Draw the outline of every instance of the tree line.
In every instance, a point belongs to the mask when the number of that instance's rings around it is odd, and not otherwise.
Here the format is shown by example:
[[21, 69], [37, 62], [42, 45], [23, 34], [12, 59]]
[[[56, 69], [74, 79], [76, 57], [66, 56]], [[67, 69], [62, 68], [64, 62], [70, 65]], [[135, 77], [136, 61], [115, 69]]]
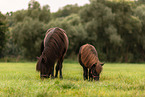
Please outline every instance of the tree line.
[[49, 5], [40, 6], [39, 2], [35, 1], [36, 0], [31, 0], [28, 5], [28, 8], [25, 10], [20, 10], [15, 12], [11, 12], [4, 15], [0, 12], [0, 58], [5, 57], [19, 57], [31, 60], [35, 60], [36, 56], [40, 56], [40, 44], [44, 37], [47, 30], [52, 27], [59, 27], [65, 30], [68, 36], [69, 40], [69, 46], [66, 57], [72, 59], [77, 59], [77, 55], [79, 51], [80, 46], [84, 44], [89, 43], [95, 46], [99, 56], [100, 60], [107, 62], [145, 62], [145, 0], [132, 1], [128, 1], [120, 0], [116, 1], [100, 0], [90, 0], [90, 4], [87, 4], [83, 6], [78, 6], [77, 4], [73, 5], [67, 5], [60, 9], [55, 13], [51, 13]]

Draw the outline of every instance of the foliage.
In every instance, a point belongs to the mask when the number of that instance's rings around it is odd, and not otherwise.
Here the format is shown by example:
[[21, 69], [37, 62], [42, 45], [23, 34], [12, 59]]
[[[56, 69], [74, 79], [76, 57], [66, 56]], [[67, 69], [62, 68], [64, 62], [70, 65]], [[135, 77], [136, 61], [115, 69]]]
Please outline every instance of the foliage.
[[3, 49], [5, 45], [6, 40], [5, 33], [7, 29], [6, 21], [6, 17], [0, 12], [0, 59], [2, 57], [3, 53], [2, 54], [3, 50]]
[[[25, 58], [31, 59], [32, 57], [32, 59], [36, 58], [36, 56], [40, 54], [40, 46], [42, 39], [42, 38], [44, 35], [44, 34], [46, 31], [43, 26], [44, 25], [43, 22], [39, 22], [39, 21], [35, 19], [35, 20], [29, 17], [25, 17], [23, 21], [24, 22], [17, 23], [14, 27], [12, 31], [13, 32], [13, 36], [15, 43], [19, 45], [20, 48], [21, 46], [21, 50], [24, 50], [24, 54]], [[19, 29], [20, 28], [22, 29]], [[33, 53], [34, 52], [36, 53]]]
[[142, 6], [138, 6], [134, 11], [135, 16], [137, 16], [140, 21], [142, 25], [141, 31], [142, 30], [139, 34], [137, 39], [139, 40], [137, 41], [141, 41], [138, 43], [142, 43], [140, 44], [144, 47], [142, 48], [145, 49], [145, 38], [144, 40], [145, 36], [145, 33], [144, 35], [145, 31], [145, 10], [144, 12], [145, 8], [145, 5], [140, 5]]
[[[81, 11], [80, 15], [83, 22], [88, 33], [92, 35], [89, 36], [94, 39], [91, 43], [97, 48], [100, 53], [101, 57], [102, 60], [111, 61], [127, 62], [136, 62], [140, 61], [133, 55], [138, 55], [138, 58], [142, 60], [144, 60], [143, 57], [139, 57], [145, 50], [141, 48], [144, 45], [139, 45], [138, 43], [140, 34], [138, 33], [144, 33], [143, 30], [141, 30], [142, 27], [141, 20], [137, 17], [132, 14], [134, 9], [132, 7], [134, 6], [132, 2], [112, 2], [108, 1], [102, 2], [104, 1], [91, 0], [91, 4], [84, 7]], [[98, 43], [93, 43], [93, 41], [96, 42]], [[142, 49], [141, 51], [138, 50]], [[117, 54], [117, 58], [116, 56]]]
[[50, 10], [49, 5], [42, 6], [44, 7], [42, 9], [39, 3], [40, 2], [34, 1], [36, 0], [31, 0], [28, 5], [28, 8], [27, 15], [33, 18], [34, 19], [38, 19], [38, 20], [46, 23], [50, 21]]
[[6, 41], [7, 41], [5, 45], [5, 49], [4, 47], [5, 50], [3, 51], [4, 55], [7, 55], [4, 57], [13, 57], [13, 58], [17, 56], [18, 59], [22, 54], [22, 51], [20, 49], [18, 44], [14, 43], [14, 40], [12, 36], [14, 34], [10, 31], [7, 31], [6, 34]]
[[9, 32], [6, 33], [8, 38], [7, 41], [6, 48], [8, 48], [5, 52], [5, 54], [6, 56], [24, 57], [27, 59], [35, 59], [37, 58], [35, 57], [40, 55], [40, 44], [48, 28], [44, 28], [45, 23], [48, 23], [50, 20], [50, 10], [48, 5], [46, 5], [41, 8], [40, 3], [34, 0], [29, 1], [28, 10], [23, 10], [17, 11], [13, 13], [7, 13], [7, 17], [9, 24], [10, 28]]
[[52, 13], [52, 18], [56, 19], [54, 18], [56, 18], [69, 16], [71, 14], [77, 14], [81, 8], [82, 7], [80, 7], [76, 4], [74, 5], [67, 5], [57, 11], [58, 12]]
[[121, 45], [122, 40], [120, 36], [117, 32], [117, 29], [113, 26], [116, 26], [113, 24], [115, 20], [115, 15], [116, 14], [112, 13], [112, 9], [103, 4], [96, 1], [92, 1], [90, 5], [89, 6], [87, 5], [80, 13], [81, 18], [84, 23], [86, 29], [89, 35], [90, 40], [88, 41], [95, 46], [98, 52], [100, 52], [101, 60], [110, 60], [107, 57], [110, 55], [108, 49], [114, 45], [116, 46], [117, 43], [117, 46]]
[[47, 79], [41, 80], [38, 72], [36, 72], [34, 68], [35, 68], [36, 62], [34, 63], [26, 62], [28, 63], [23, 63], [19, 62], [21, 63], [0, 63], [0, 75], [1, 73], [0, 80], [0, 96], [5, 97], [9, 96], [13, 97], [17, 96], [32, 97], [43, 97], [48, 96], [52, 97], [53, 96], [58, 97], [71, 96], [77, 96], [82, 97], [91, 96], [106, 97], [110, 96], [117, 97], [115, 96], [122, 97], [133, 97], [143, 97], [145, 94], [145, 79], [144, 74], [145, 76], [145, 70], [144, 66], [145, 64], [110, 64], [108, 63], [104, 65], [102, 75], [101, 73], [100, 81], [98, 82], [83, 81], [83, 70], [81, 66], [77, 63], [76, 62], [72, 63], [68, 62], [63, 64], [63, 78], [61, 81], [59, 78], [55, 79]]
[[[54, 13], [50, 13], [49, 5], [40, 6], [39, 2], [34, 0], [30, 0], [27, 10], [21, 10], [14, 12], [6, 13], [7, 25], [4, 19], [3, 24], [9, 26], [9, 30], [3, 34], [2, 39], [0, 43], [5, 45], [6, 50], [2, 53], [6, 57], [12, 56], [13, 57], [21, 57], [29, 59], [34, 59], [40, 54], [39, 52], [40, 44], [44, 37], [45, 33], [49, 28], [54, 27], [59, 27], [65, 30], [67, 35], [69, 39], [69, 48], [66, 56], [73, 59], [77, 59], [77, 55], [80, 47], [84, 44], [89, 43], [95, 46], [97, 50], [100, 60], [107, 62], [145, 62], [145, 22], [145, 4], [142, 4], [143, 0], [136, 1], [118, 0], [90, 0], [90, 4], [87, 4], [83, 6], [78, 6], [77, 4], [73, 5], [67, 5], [60, 9]], [[3, 42], [7, 39], [6, 43]], [[4, 45], [1, 47], [4, 48]]]

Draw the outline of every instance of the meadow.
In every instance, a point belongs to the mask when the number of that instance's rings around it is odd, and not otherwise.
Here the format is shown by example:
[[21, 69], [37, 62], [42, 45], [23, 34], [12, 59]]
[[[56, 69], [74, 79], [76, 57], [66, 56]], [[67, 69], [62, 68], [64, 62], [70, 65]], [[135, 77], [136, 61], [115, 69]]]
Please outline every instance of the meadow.
[[54, 79], [47, 79], [41, 80], [39, 76], [39, 71], [38, 73], [35, 69], [36, 65], [36, 62], [17, 62], [19, 63], [11, 62], [7, 63], [1, 62], [0, 65], [0, 97], [71, 97], [69, 96], [74, 97], [72, 96], [79, 97], [88, 97], [86, 96], [93, 97], [104, 97], [108, 96], [115, 97], [145, 97], [145, 64], [139, 64], [119, 63], [106, 63], [103, 68], [103, 72], [101, 74], [100, 81], [84, 81], [83, 78], [83, 71], [81, 66], [76, 62], [64, 62], [63, 67], [63, 78], [62, 80], [58, 78]]

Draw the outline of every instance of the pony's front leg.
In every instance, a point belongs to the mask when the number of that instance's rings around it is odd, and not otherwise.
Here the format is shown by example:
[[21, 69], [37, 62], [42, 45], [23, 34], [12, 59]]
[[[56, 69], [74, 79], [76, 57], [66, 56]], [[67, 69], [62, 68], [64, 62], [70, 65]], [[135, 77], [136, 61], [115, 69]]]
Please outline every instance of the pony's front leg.
[[60, 79], [63, 79], [62, 72], [62, 64], [61, 62], [60, 69]]
[[59, 59], [57, 63], [56, 70], [55, 78], [57, 78], [58, 74], [58, 71], [60, 71], [60, 79], [62, 79], [63, 78], [62, 73], [62, 65], [63, 59], [61, 59], [63, 58]]
[[51, 79], [52, 79], [56, 78], [54, 76], [54, 67], [53, 65], [51, 75]]
[[88, 80], [88, 68], [84, 67], [83, 68], [84, 73], [83, 74], [84, 80]]
[[55, 78], [57, 78], [58, 74], [59, 67], [59, 63], [57, 61], [56, 69]]
[[91, 69], [89, 69], [89, 81], [92, 81], [93, 79], [93, 77], [91, 73]]
[[62, 72], [62, 68], [63, 64], [62, 66], [63, 60], [64, 57], [62, 57], [59, 61], [59, 65], [60, 75], [60, 79], [63, 79]]

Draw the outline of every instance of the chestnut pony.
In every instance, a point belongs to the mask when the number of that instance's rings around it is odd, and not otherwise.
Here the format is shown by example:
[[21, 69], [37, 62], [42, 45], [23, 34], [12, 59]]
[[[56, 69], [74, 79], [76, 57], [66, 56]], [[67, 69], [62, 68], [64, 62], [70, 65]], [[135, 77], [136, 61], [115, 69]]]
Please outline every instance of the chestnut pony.
[[84, 44], [86, 45], [81, 46], [79, 52], [79, 62], [80, 64], [83, 68], [83, 72], [84, 72], [83, 74], [84, 80], [88, 79], [88, 69], [89, 71], [89, 80], [94, 80], [92, 79], [96, 80], [99, 80], [99, 76], [102, 70], [102, 65], [103, 67], [104, 63], [101, 63], [99, 60], [97, 52], [94, 46], [93, 46], [89, 44]]
[[51, 78], [54, 78], [54, 68], [56, 61], [57, 63], [56, 68], [56, 72], [55, 77], [59, 76], [58, 75], [58, 71], [60, 71], [60, 78], [63, 78], [62, 73], [62, 66], [63, 60], [68, 48], [68, 38], [63, 29], [57, 27], [55, 28], [51, 28], [47, 31], [44, 39], [41, 44], [41, 53], [42, 53], [40, 57], [38, 57], [38, 61], [36, 66], [36, 70], [40, 72], [40, 77], [43, 78], [49, 78], [51, 74]]

